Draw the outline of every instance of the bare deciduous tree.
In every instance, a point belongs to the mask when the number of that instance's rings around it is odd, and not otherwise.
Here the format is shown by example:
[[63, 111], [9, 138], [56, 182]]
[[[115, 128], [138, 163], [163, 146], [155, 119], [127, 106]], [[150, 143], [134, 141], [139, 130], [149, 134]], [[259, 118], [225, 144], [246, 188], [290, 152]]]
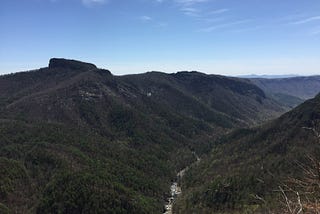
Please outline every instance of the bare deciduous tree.
[[[302, 174], [301, 178], [289, 178], [286, 184], [282, 184], [279, 188], [279, 192], [281, 193], [283, 200], [282, 199], [283, 207], [283, 213], [298, 214], [307, 213], [311, 213], [320, 214], [320, 207], [319, 203], [320, 195], [320, 158], [311, 155], [307, 155], [306, 160], [308, 161], [305, 163], [297, 162]], [[318, 127], [314, 123], [312, 127], [303, 127], [303, 129], [312, 131], [317, 140], [320, 146], [320, 132]]]

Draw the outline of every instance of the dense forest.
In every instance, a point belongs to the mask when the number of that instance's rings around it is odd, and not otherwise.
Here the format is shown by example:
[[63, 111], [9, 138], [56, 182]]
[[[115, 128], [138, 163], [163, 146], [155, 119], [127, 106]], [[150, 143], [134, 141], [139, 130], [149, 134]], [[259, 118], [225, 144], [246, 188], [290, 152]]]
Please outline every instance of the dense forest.
[[192, 163], [200, 156], [200, 163], [191, 167], [182, 180], [183, 193], [176, 203], [175, 210], [180, 213], [249, 210], [264, 209], [265, 204], [251, 196], [255, 194], [273, 206], [276, 201], [271, 193], [280, 178], [296, 173], [292, 162], [304, 157], [300, 151], [314, 151], [314, 146], [306, 147], [305, 142], [313, 146], [314, 138], [308, 131], [300, 128], [310, 126], [310, 121], [318, 121], [319, 97], [305, 103], [277, 119], [255, 128], [249, 128], [279, 116], [290, 108], [290, 104], [279, 102], [249, 80], [192, 72], [181, 72], [170, 74], [155, 72], [134, 75], [114, 76], [110, 71], [97, 68], [94, 64], [62, 59], [51, 59], [48, 67], [36, 70], [0, 76], [0, 213], [163, 213], [165, 203], [170, 193], [170, 184], [176, 177], [176, 173]]
[[[195, 212], [208, 213], [220, 212], [225, 213], [235, 212], [264, 213], [290, 213], [289, 203], [285, 197], [294, 194], [294, 203], [301, 203], [301, 209], [308, 213], [315, 213], [320, 209], [316, 206], [319, 195], [319, 159], [320, 149], [319, 138], [320, 106], [320, 94], [313, 99], [307, 101], [301, 105], [277, 119], [258, 127], [247, 129], [238, 129], [222, 137], [215, 142], [211, 152], [199, 164], [188, 171], [182, 184], [185, 192], [178, 202], [176, 208], [176, 213], [191, 213]], [[299, 209], [295, 212], [291, 209], [291, 213], [298, 213]], [[296, 196], [297, 192], [301, 194]]]

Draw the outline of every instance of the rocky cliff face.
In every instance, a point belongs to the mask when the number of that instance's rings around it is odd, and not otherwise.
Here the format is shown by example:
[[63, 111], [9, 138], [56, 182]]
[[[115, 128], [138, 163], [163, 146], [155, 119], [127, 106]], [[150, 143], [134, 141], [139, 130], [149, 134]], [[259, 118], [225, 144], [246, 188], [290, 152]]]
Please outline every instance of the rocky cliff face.
[[64, 59], [62, 58], [53, 58], [49, 60], [49, 65], [48, 67], [52, 69], [55, 68], [66, 68], [74, 70], [93, 70], [98, 68], [94, 65], [94, 64], [82, 62], [81, 61]]

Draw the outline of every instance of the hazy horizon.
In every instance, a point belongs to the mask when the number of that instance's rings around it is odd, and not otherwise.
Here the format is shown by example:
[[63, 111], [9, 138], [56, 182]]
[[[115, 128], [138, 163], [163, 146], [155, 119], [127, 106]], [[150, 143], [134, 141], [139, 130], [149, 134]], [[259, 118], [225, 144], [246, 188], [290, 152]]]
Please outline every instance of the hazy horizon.
[[0, 3], [1, 42], [0, 55], [0, 74], [10, 73], [35, 69], [47, 66], [49, 58], [60, 57], [94, 63], [99, 67], [109, 69], [115, 75], [142, 73], [154, 70], [170, 73], [185, 70], [194, 70], [209, 74], [218, 74], [232, 76], [256, 74], [257, 75], [276, 75], [280, 74], [315, 75], [320, 72], [320, 3], [316, 0], [301, 1], [297, 0], [271, 1], [245, 0], [241, 2], [214, 0], [33, 0], [5, 0]]
[[[105, 69], [109, 70], [112, 74], [118, 76], [136, 74], [141, 74], [149, 72], [160, 72], [169, 74], [181, 72], [198, 72], [210, 75], [211, 74], [216, 75], [220, 75], [232, 77], [245, 78], [264, 78], [268, 79], [285, 78], [297, 77], [310, 76], [317, 76], [320, 74], [302, 74], [304, 75], [291, 73], [285, 74], [277, 73], [279, 74], [258, 74], [254, 73], [240, 74], [229, 74], [231, 75], [220, 73], [209, 73], [198, 70], [178, 70], [170, 72], [163, 71], [159, 70], [149, 70], [133, 73], [135, 72], [121, 73], [115, 73], [111, 70], [105, 67], [96, 66], [100, 69]], [[45, 66], [41, 66], [37, 68], [21, 70], [7, 73], [1, 73], [0, 71], [0, 76], [8, 74], [12, 74], [22, 72], [27, 72], [37, 70], [41, 68], [44, 68], [49, 66], [47, 65]], [[60, 58], [61, 59], [71, 60], [75, 60], [76, 59], [72, 59]], [[90, 63], [92, 62], [85, 61], [81, 61], [86, 63]]]

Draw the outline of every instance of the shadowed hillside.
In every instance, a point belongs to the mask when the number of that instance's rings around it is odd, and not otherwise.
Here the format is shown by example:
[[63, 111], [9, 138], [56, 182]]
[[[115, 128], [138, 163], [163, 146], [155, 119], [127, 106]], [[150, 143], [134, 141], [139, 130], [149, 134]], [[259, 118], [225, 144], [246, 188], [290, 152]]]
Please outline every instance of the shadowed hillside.
[[313, 99], [307, 101], [301, 105], [277, 119], [260, 127], [248, 129], [240, 129], [229, 134], [217, 141], [209, 156], [203, 159], [197, 166], [188, 171], [183, 182], [184, 194], [176, 207], [177, 213], [191, 213], [194, 211], [205, 213], [227, 212], [271, 212], [272, 208], [277, 213], [283, 199], [279, 192], [279, 185], [283, 185], [289, 178], [303, 179], [304, 174], [302, 172], [301, 165], [310, 165], [308, 157], [319, 157], [319, 148], [318, 139], [314, 135], [312, 128], [317, 128], [320, 120], [320, 94]]

